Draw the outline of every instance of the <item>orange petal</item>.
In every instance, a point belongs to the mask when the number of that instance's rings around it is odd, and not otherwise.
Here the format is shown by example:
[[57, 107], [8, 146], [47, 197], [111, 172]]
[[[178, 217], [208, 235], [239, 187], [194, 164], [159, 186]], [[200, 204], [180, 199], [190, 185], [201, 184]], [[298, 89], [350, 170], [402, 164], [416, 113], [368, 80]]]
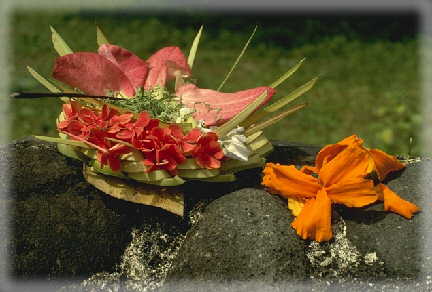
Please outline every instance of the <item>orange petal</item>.
[[311, 199], [306, 202], [301, 212], [292, 223], [291, 225], [302, 239], [310, 239], [318, 241], [327, 241], [332, 238], [331, 219], [331, 201], [328, 197], [325, 189], [320, 189], [315, 199]]
[[370, 164], [373, 163], [371, 157], [366, 150], [359, 146], [349, 146], [342, 151], [334, 158], [329, 162], [324, 165], [321, 169], [319, 175], [321, 181], [326, 187], [335, 184], [342, 183], [346, 180], [350, 180], [356, 178], [364, 177], [367, 173]]
[[378, 196], [374, 187], [373, 181], [367, 179], [361, 178], [343, 182], [342, 184], [334, 184], [326, 188], [329, 198], [335, 203], [343, 204], [348, 207], [362, 207], [373, 203], [378, 200]]
[[315, 163], [318, 170], [321, 169], [324, 164], [330, 161], [338, 154], [348, 146], [362, 146], [363, 142], [364, 141], [357, 136], [356, 135], [352, 135], [340, 141], [335, 144], [331, 144], [324, 147], [323, 147], [317, 155]]
[[352, 135], [338, 142], [337, 144], [348, 146], [354, 146], [352, 145], [362, 146], [364, 141], [356, 135]]
[[326, 146], [321, 149], [317, 155], [315, 160], [315, 164], [317, 169], [320, 170], [324, 164], [330, 161], [338, 154], [347, 147], [343, 145], [333, 144], [332, 144]]
[[375, 164], [376, 171], [381, 181], [385, 178], [388, 173], [402, 169], [406, 166], [405, 165], [399, 161], [396, 157], [388, 154], [380, 150], [376, 149], [370, 149], [369, 152]]
[[288, 198], [288, 203], [287, 205], [289, 210], [291, 210], [292, 214], [297, 217], [300, 213], [302, 210], [304, 206], [304, 202], [302, 200], [295, 198]]
[[411, 219], [414, 213], [418, 213], [421, 209], [414, 204], [404, 200], [400, 197], [388, 187], [384, 184], [380, 184], [376, 187], [381, 191], [382, 195], [380, 199], [384, 201], [384, 210], [393, 212], [398, 214], [408, 219]]
[[270, 163], [267, 163], [263, 171], [264, 175], [262, 183], [265, 186], [285, 197], [315, 197], [320, 187], [317, 179], [298, 170], [292, 165], [289, 166]]

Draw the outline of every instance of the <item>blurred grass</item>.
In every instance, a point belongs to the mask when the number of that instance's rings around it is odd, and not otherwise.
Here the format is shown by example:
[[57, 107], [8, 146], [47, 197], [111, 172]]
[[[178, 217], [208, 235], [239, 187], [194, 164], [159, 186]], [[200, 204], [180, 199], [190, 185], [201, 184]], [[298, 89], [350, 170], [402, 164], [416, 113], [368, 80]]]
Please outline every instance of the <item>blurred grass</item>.
[[[270, 84], [303, 57], [307, 58], [301, 69], [278, 89], [277, 99], [314, 77], [319, 76], [318, 84], [298, 102], [308, 101], [309, 106], [267, 130], [268, 136], [273, 139], [313, 144], [324, 144], [333, 143], [355, 132], [364, 139], [369, 147], [376, 147], [398, 155], [419, 155], [420, 105], [420, 87], [418, 41], [411, 31], [398, 38], [394, 28], [387, 30], [388, 34], [381, 34], [364, 37], [374, 26], [365, 24], [367, 19], [362, 22], [343, 20], [339, 31], [328, 22], [321, 22], [328, 29], [324, 32], [319, 21], [313, 18], [302, 21], [307, 26], [302, 28], [298, 18], [292, 20], [293, 27], [287, 22], [278, 24], [262, 18], [244, 18], [226, 17], [222, 22], [215, 16], [197, 16], [183, 19], [177, 16], [146, 17], [142, 16], [122, 17], [108, 15], [24, 12], [14, 15], [12, 29], [13, 60], [11, 65], [12, 91], [46, 91], [26, 71], [25, 66], [29, 65], [48, 78], [56, 55], [51, 45], [49, 25], [53, 25], [74, 51], [93, 51], [97, 49], [95, 38], [95, 21], [101, 27], [111, 42], [126, 48], [145, 58], [161, 47], [171, 45], [179, 46], [187, 53], [196, 31], [202, 22], [205, 26], [194, 67], [194, 76], [201, 88], [217, 88], [231, 66], [256, 23], [260, 24], [256, 37], [223, 90], [227, 92]], [[12, 121], [11, 140], [34, 134], [56, 136], [55, 121], [62, 103], [54, 99], [13, 100], [10, 115]], [[362, 33], [349, 28], [352, 23], [356, 24]], [[278, 37], [270, 38], [265, 32]], [[414, 142], [410, 146], [410, 136]]]

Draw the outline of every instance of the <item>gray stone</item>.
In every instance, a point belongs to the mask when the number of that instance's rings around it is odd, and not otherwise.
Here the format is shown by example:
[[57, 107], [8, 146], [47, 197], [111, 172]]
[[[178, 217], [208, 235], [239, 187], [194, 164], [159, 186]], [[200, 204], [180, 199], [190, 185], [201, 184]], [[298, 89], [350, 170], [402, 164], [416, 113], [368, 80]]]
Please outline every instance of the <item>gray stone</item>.
[[82, 167], [80, 163], [64, 156], [57, 151], [55, 144], [43, 142], [34, 138], [30, 137], [0, 148], [0, 166], [2, 170], [2, 183], [5, 184], [7, 174], [10, 180], [10, 195], [15, 199], [22, 200], [28, 198], [34, 193], [47, 195], [51, 195], [68, 190], [69, 188], [82, 181], [81, 171]]
[[[289, 226], [292, 218], [285, 204], [277, 197], [258, 189], [246, 188], [224, 196], [212, 202], [207, 206], [197, 224], [189, 231], [167, 278], [167, 283], [164, 292], [174, 287], [178, 289], [187, 289], [188, 283], [201, 282], [214, 283], [215, 290], [220, 289], [221, 282], [229, 285], [246, 281], [263, 282], [273, 284], [279, 281], [302, 280], [307, 276], [307, 265], [304, 250], [304, 242], [296, 236], [294, 230]], [[185, 283], [185, 287], [178, 287], [181, 283]]]
[[[429, 212], [432, 198], [429, 194], [432, 184], [432, 160], [425, 159], [421, 162], [410, 164], [405, 171], [395, 175], [395, 179], [389, 180], [388, 185], [402, 197], [419, 205], [425, 210], [409, 221], [395, 214], [382, 211], [382, 203], [360, 209], [335, 206], [334, 223], [335, 240], [321, 244], [299, 239], [290, 225], [293, 219], [285, 204], [277, 197], [251, 187], [259, 188], [260, 168], [239, 173], [239, 179], [236, 183], [214, 184], [199, 182], [184, 185], [187, 212], [199, 205], [205, 208], [203, 212], [189, 212], [189, 218], [183, 220], [160, 209], [118, 200], [104, 194], [86, 183], [81, 174], [82, 163], [65, 157], [57, 152], [55, 145], [32, 139], [25, 139], [0, 148], [0, 167], [9, 169], [11, 178], [11, 196], [1, 196], [0, 207], [7, 206], [12, 227], [11, 240], [13, 255], [13, 272], [18, 281], [29, 278], [46, 279], [71, 278], [88, 278], [74, 287], [79, 291], [107, 288], [136, 291], [158, 289], [168, 272], [167, 282], [161, 290], [224, 291], [246, 291], [250, 290], [271, 291], [302, 291], [307, 288], [322, 291], [378, 291], [391, 291], [415, 286], [421, 290], [429, 289], [432, 282], [432, 253]], [[319, 147], [296, 144], [276, 144], [275, 150], [267, 159], [272, 162], [300, 164], [311, 163]], [[7, 188], [7, 173], [3, 171], [0, 178], [1, 187]], [[3, 254], [5, 244], [3, 236], [0, 240]], [[313, 282], [303, 282], [308, 277], [313, 277]], [[184, 233], [192, 226], [184, 241]], [[6, 232], [2, 223], [0, 232]], [[0, 216], [4, 222], [4, 212]]]
[[[363, 256], [370, 255], [373, 262], [368, 268], [357, 271], [357, 276], [365, 278], [380, 280], [389, 279], [415, 279], [422, 276], [421, 270], [424, 270], [425, 264], [430, 268], [430, 258], [424, 257], [423, 250], [426, 236], [431, 230], [430, 225], [425, 223], [426, 215], [429, 210], [423, 202], [423, 198], [429, 198], [432, 185], [432, 160], [426, 159], [421, 162], [410, 163], [406, 169], [393, 175], [388, 182], [388, 186], [403, 198], [422, 207], [424, 211], [416, 214], [410, 221], [396, 214], [383, 211], [383, 203], [378, 203], [365, 208], [350, 208], [342, 207], [336, 208], [346, 222], [347, 230], [347, 237], [357, 248]], [[364, 257], [363, 261], [368, 260]]]
[[[159, 232], [164, 229], [167, 234], [185, 233], [185, 225], [182, 219], [158, 208], [131, 203], [113, 198], [99, 191], [85, 181], [81, 173], [82, 163], [66, 157], [58, 153], [54, 144], [42, 142], [31, 138], [27, 138], [0, 149], [0, 165], [9, 167], [11, 180], [10, 194], [0, 199], [1, 207], [7, 206], [9, 211], [9, 225], [1, 224], [0, 232], [5, 233], [9, 227], [9, 242], [4, 242], [5, 237], [0, 238], [2, 250], [8, 245], [11, 258], [12, 276], [21, 282], [27, 279], [66, 279], [70, 278], [85, 279], [98, 272], [114, 272], [120, 261], [126, 247], [132, 238], [131, 231], [138, 227], [145, 230]], [[7, 174], [2, 172], [1, 182], [6, 184]], [[6, 221], [2, 213], [2, 224]], [[157, 254], [152, 260], [157, 261]]]

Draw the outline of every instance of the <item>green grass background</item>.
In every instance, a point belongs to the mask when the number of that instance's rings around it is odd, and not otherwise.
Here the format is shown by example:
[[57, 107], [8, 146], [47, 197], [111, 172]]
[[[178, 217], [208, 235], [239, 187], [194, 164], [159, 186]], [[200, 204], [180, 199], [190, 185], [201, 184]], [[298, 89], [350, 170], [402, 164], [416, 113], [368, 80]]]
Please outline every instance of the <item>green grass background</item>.
[[[320, 77], [315, 87], [297, 102], [308, 102], [308, 107], [266, 130], [270, 139], [321, 145], [334, 143], [347, 136], [355, 133], [364, 138], [368, 146], [376, 147], [395, 154], [416, 156], [420, 153], [419, 133], [421, 124], [420, 114], [421, 104], [418, 48], [419, 44], [415, 17], [408, 15], [357, 15], [349, 16], [327, 15], [230, 15], [195, 13], [147, 15], [119, 13], [115, 14], [104, 14], [88, 11], [75, 13], [43, 12], [22, 12], [14, 14], [11, 33], [11, 91], [46, 91], [27, 72], [25, 66], [29, 65], [45, 76], [49, 77], [56, 54], [51, 45], [49, 25], [53, 25], [74, 51], [95, 51], [97, 47], [95, 39], [95, 22], [101, 27], [111, 42], [130, 50], [145, 59], [160, 47], [171, 45], [179, 46], [187, 53], [200, 24], [204, 24], [205, 28], [194, 66], [193, 74], [201, 88], [217, 88], [237, 56], [255, 25], [259, 25], [258, 31], [249, 48], [223, 90], [229, 92], [270, 84], [305, 56], [306, 61], [297, 73], [277, 89], [278, 93], [275, 98], [284, 96], [297, 87], [315, 77]], [[62, 103], [54, 99], [16, 100], [11, 102], [10, 117], [12, 121], [11, 140], [31, 135], [56, 136], [55, 121]]]

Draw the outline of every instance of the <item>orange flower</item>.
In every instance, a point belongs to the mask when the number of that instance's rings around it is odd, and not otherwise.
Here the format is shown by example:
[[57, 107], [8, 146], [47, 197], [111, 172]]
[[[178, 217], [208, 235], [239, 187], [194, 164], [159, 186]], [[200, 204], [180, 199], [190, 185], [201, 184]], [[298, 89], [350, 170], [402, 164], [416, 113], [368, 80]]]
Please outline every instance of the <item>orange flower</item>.
[[292, 226], [297, 232], [300, 237], [304, 239], [313, 239], [319, 241], [326, 241], [332, 238], [331, 221], [331, 204], [336, 203], [343, 204], [350, 207], [361, 207], [375, 202], [378, 198], [372, 181], [364, 178], [364, 172], [368, 169], [368, 164], [364, 157], [367, 154], [355, 147], [348, 147], [330, 162], [325, 165], [317, 178], [302, 171], [297, 169], [293, 165], [287, 166], [270, 163], [266, 164], [264, 171], [263, 185], [269, 188], [272, 192], [277, 193], [287, 198], [290, 206], [297, 218], [293, 221]]
[[[396, 159], [397, 158], [382, 151], [377, 149], [369, 149], [363, 146], [363, 140], [355, 135], [352, 135], [335, 144], [325, 146], [318, 154], [316, 158], [316, 166], [314, 167], [304, 168], [308, 171], [318, 173], [322, 176], [322, 170], [323, 166], [329, 163], [345, 149], [348, 147], [355, 147], [368, 154], [363, 158], [368, 161], [369, 167], [367, 171], [364, 175], [375, 172], [380, 182], [382, 182], [390, 172], [397, 171], [402, 169], [406, 166]], [[396, 213], [408, 219], [410, 219], [414, 214], [420, 210], [417, 206], [401, 198], [382, 183], [380, 183], [376, 186], [376, 190], [379, 197], [379, 200], [384, 202], [384, 210]]]
[[375, 186], [372, 179], [367, 178], [368, 174], [375, 171], [380, 180], [383, 180], [388, 173], [405, 167], [396, 158], [376, 149], [370, 150], [362, 146], [364, 141], [354, 135], [334, 144], [325, 146], [316, 156], [316, 166], [305, 166], [298, 170], [294, 165], [290, 166], [268, 163], [263, 171], [264, 175], [262, 184], [272, 192], [280, 195], [288, 199], [288, 206], [296, 217], [291, 225], [302, 239], [313, 239], [319, 241], [326, 241], [332, 238], [331, 221], [331, 203], [342, 204], [349, 207], [362, 207], [373, 203], [378, 200], [384, 201], [384, 210], [395, 212], [407, 218], [411, 218], [412, 214], [419, 210], [415, 205], [403, 200], [382, 183]]

